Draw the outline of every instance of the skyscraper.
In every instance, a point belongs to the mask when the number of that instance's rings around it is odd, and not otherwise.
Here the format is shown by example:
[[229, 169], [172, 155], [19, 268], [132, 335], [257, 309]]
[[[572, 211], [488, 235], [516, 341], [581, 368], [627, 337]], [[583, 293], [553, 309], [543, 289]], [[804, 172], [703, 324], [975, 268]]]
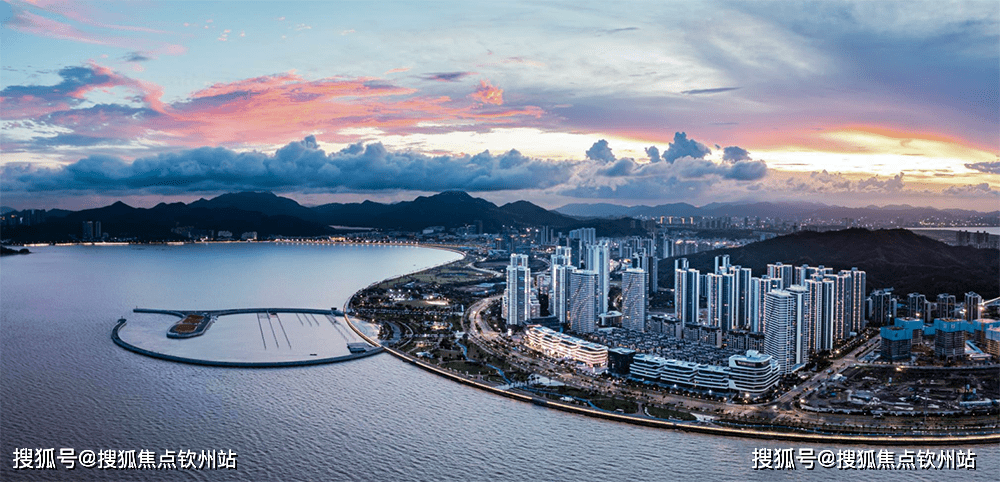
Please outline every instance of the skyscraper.
[[810, 267], [807, 263], [802, 265], [794, 268], [794, 284], [799, 285], [805, 286], [805, 281], [811, 278], [813, 273], [815, 272], [815, 268]]
[[981, 317], [981, 306], [983, 301], [981, 296], [974, 292], [966, 292], [964, 300], [965, 320], [970, 321], [978, 319]]
[[794, 274], [792, 265], [785, 265], [780, 262], [767, 265], [768, 276], [772, 278], [778, 278], [782, 279], [783, 286], [786, 287], [791, 286], [794, 282]]
[[793, 300], [791, 294], [784, 290], [773, 290], [766, 295], [765, 352], [773, 357], [779, 366], [779, 373], [783, 375], [788, 374], [795, 363], [794, 339]]
[[707, 287], [708, 325], [718, 327], [725, 333], [734, 329], [734, 311], [736, 303], [735, 292], [735, 276], [730, 273], [720, 274], [710, 273], [706, 275]]
[[780, 278], [772, 278], [768, 276], [763, 276], [759, 278], [752, 277], [750, 284], [749, 317], [750, 329], [752, 332], [763, 333], [765, 329], [765, 306], [766, 294], [771, 291], [784, 288]]
[[507, 287], [505, 293], [505, 300], [507, 316], [507, 324], [514, 326], [524, 326], [531, 315], [530, 311], [531, 281], [530, 269], [528, 265], [528, 259], [527, 255], [511, 254], [510, 264], [507, 268]]
[[645, 331], [645, 327], [647, 300], [647, 290], [646, 286], [647, 276], [643, 269], [627, 269], [623, 274], [622, 285], [622, 326], [627, 329], [641, 332]]
[[730, 255], [717, 255], [714, 259], [714, 274], [721, 274], [729, 272], [730, 262]]
[[680, 258], [675, 261], [675, 314], [682, 324], [697, 323], [700, 299], [699, 278], [700, 274], [698, 270], [689, 268], [688, 260], [685, 258]]
[[597, 273], [598, 277], [598, 305], [599, 313], [604, 313], [608, 311], [608, 297], [610, 286], [610, 253], [608, 243], [603, 242], [587, 245], [587, 258], [586, 269]]
[[829, 278], [816, 277], [816, 278], [806, 280], [806, 287], [809, 293], [809, 306], [807, 314], [812, 333], [810, 351], [813, 353], [832, 350], [834, 339], [834, 302], [835, 284], [833, 279]]
[[658, 259], [648, 252], [641, 251], [632, 257], [632, 266], [647, 272], [647, 279], [646, 284], [649, 295], [655, 294], [658, 288]]
[[876, 326], [887, 326], [893, 324], [893, 321], [896, 316], [895, 309], [895, 305], [893, 304], [892, 289], [888, 288], [889, 289], [875, 290], [871, 293], [870, 298], [872, 302], [872, 309], [870, 314], [869, 321]]
[[752, 273], [751, 268], [743, 268], [739, 266], [732, 266], [730, 269], [734, 277], [735, 284], [734, 287], [735, 292], [734, 325], [736, 329], [743, 330], [747, 330], [751, 329], [750, 310], [751, 292], [750, 294]]
[[[586, 247], [587, 245], [596, 243], [596, 228], [581, 228], [570, 231], [568, 236], [573, 256], [572, 264], [579, 268], [586, 262]], [[586, 269], [590, 269], [589, 264]]]
[[572, 264], [571, 255], [571, 249], [567, 247], [557, 247], [555, 253], [552, 257], [551, 272], [550, 313], [559, 319], [560, 324], [566, 323], [569, 306], [569, 291], [570, 275], [575, 269]]
[[930, 323], [932, 319], [927, 301], [925, 295], [917, 293], [909, 293], [907, 299], [907, 304], [909, 317], [918, 318], [923, 319], [925, 323]]
[[674, 247], [675, 247], [674, 240], [664, 234], [660, 240], [657, 254], [659, 258], [664, 259], [672, 257], [676, 255]]
[[866, 329], [867, 323], [865, 312], [865, 301], [867, 296], [866, 285], [866, 272], [854, 267], [850, 271], [852, 292], [851, 299], [851, 324], [850, 331], [859, 334]]
[[954, 317], [957, 301], [955, 295], [945, 293], [937, 294], [936, 305], [938, 318], [952, 318]]
[[853, 311], [852, 306], [853, 285], [851, 275], [846, 271], [841, 271], [839, 274], [832, 276], [834, 283], [834, 343], [847, 338], [851, 328]]
[[598, 274], [591, 270], [576, 270], [570, 274], [570, 289], [568, 321], [572, 330], [579, 333], [591, 333], [596, 330], [599, 305], [598, 292], [599, 291]]
[[811, 304], [808, 289], [800, 285], [792, 285], [785, 290], [792, 296], [793, 310], [793, 320], [795, 327], [793, 331], [794, 339], [795, 363], [796, 367], [805, 365], [808, 361], [811, 351], [812, 328], [807, 315]]
[[803, 286], [794, 285], [785, 290], [775, 290], [768, 293], [766, 297], [766, 311], [765, 352], [773, 356], [778, 363], [782, 374], [791, 373], [806, 363], [808, 358], [808, 332], [809, 328], [806, 322], [805, 312], [808, 304], [809, 293]]

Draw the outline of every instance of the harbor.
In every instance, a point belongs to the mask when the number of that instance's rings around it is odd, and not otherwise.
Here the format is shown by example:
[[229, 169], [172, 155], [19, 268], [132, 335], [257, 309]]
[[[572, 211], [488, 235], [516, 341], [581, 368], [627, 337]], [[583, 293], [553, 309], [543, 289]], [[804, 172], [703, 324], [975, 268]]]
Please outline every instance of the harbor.
[[369, 343], [343, 323], [343, 312], [335, 309], [287, 308], [242, 308], [218, 310], [172, 310], [135, 308], [131, 320], [120, 318], [112, 332], [112, 339], [118, 346], [143, 355], [176, 362], [210, 366], [250, 368], [266, 368], [300, 366], [334, 363], [370, 356], [381, 352], [384, 348]]

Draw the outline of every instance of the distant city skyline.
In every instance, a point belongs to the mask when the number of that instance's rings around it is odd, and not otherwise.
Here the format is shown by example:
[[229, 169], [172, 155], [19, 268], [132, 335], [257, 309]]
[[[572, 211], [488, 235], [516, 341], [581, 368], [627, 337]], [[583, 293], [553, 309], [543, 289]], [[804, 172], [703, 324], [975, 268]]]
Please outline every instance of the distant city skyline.
[[803, 200], [851, 207], [894, 204], [992, 211], [1000, 204], [1000, 9], [996, 2], [694, 2], [602, 4], [508, 3], [487, 8], [458, 2], [362, 4], [335, 2], [174, 2], [108, 3], [12, 0], [0, 3], [2, 140], [0, 147], [0, 187], [4, 204], [17, 208], [91, 208], [122, 199], [138, 207], [246, 190], [269, 190], [308, 204], [372, 200], [390, 203], [444, 190], [463, 190], [497, 203], [525, 199], [550, 208], [576, 202], [643, 204]]

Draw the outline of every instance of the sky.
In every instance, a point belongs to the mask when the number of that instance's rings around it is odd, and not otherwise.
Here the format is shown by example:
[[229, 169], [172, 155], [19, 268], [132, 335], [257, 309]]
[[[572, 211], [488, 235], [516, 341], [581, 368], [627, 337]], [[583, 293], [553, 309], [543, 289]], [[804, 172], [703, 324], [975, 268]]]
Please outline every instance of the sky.
[[902, 204], [988, 211], [1000, 209], [1000, 2], [827, 1], [507, 2], [384, 2], [152, 1], [110, 2], [10, 0], [0, 3], [0, 204], [17, 208], [90, 208], [121, 199], [138, 207], [246, 190], [269, 190], [310, 205], [368, 199], [390, 203], [444, 190], [463, 190], [498, 203], [524, 199], [552, 208], [571, 203], [643, 204], [778, 201], [804, 201], [851, 206]]

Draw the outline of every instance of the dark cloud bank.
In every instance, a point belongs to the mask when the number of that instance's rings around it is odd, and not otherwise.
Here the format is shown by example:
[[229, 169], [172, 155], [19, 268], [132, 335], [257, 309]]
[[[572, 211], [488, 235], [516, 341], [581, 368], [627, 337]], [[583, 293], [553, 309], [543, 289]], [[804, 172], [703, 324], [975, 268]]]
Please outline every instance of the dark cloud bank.
[[[650, 198], [698, 190], [722, 180], [753, 181], [767, 174], [765, 162], [751, 160], [748, 152], [737, 147], [727, 148], [724, 162], [718, 163], [706, 158], [712, 151], [683, 133], [677, 133], [663, 154], [655, 146], [646, 149], [651, 162], [638, 163], [630, 158], [616, 159], [607, 140], [599, 140], [586, 153], [586, 160], [558, 161], [529, 158], [514, 150], [495, 155], [487, 151], [475, 155], [453, 156], [433, 156], [407, 151], [389, 151], [381, 143], [353, 144], [337, 152], [327, 153], [319, 148], [313, 136], [286, 145], [272, 154], [206, 147], [139, 158], [131, 162], [110, 155], [93, 155], [59, 168], [38, 168], [11, 163], [0, 169], [2, 190], [8, 193], [129, 191], [138, 194], [168, 194], [246, 190], [356, 191], [407, 190], [436, 192], [445, 190], [490, 191], [560, 188], [564, 194], [582, 197], [619, 197]], [[92, 139], [73, 139], [76, 144], [87, 145]]]
[[341, 151], [328, 154], [318, 148], [314, 137], [310, 136], [303, 141], [290, 143], [271, 155], [259, 152], [242, 153], [223, 148], [201, 148], [137, 159], [130, 163], [117, 157], [98, 155], [87, 157], [59, 169], [33, 169], [10, 164], [3, 168], [3, 189], [9, 191], [28, 191], [140, 190], [145, 192], [170, 193], [190, 191], [218, 191], [248, 189], [300, 189], [345, 188], [353, 190], [406, 190], [439, 191], [459, 188], [474, 191], [489, 191], [546, 188], [559, 183], [570, 175], [571, 163], [531, 159], [514, 150], [495, 156], [487, 151], [471, 156], [430, 156], [409, 152], [391, 152], [380, 143], [351, 145]]

